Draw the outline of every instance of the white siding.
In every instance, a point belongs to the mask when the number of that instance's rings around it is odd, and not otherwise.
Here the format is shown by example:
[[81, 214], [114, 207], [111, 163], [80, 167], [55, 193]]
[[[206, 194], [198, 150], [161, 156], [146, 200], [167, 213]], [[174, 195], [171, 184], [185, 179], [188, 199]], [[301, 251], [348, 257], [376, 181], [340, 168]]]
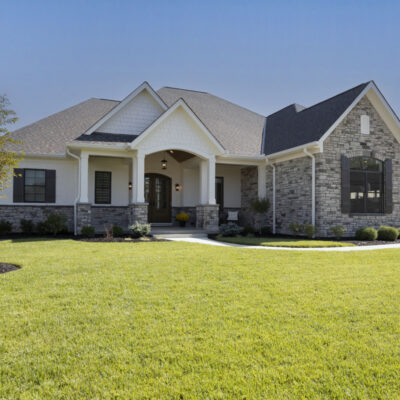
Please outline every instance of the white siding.
[[217, 164], [216, 167], [216, 176], [224, 178], [224, 207], [240, 208], [241, 204], [241, 167], [237, 166]]
[[123, 108], [114, 115], [96, 130], [97, 132], [121, 134], [127, 134], [138, 135], [154, 121], [160, 116], [163, 111], [161, 107], [145, 89], [134, 98]]
[[[56, 170], [56, 205], [73, 205], [77, 194], [77, 180], [78, 162], [75, 160], [65, 160], [43, 159], [31, 159], [27, 158], [19, 163], [19, 168], [46, 169], [51, 169]], [[11, 185], [6, 189], [0, 192], [0, 204], [13, 204], [13, 185], [11, 179]], [[32, 204], [30, 203], [15, 203], [18, 204]], [[34, 204], [39, 204], [43, 205], [45, 203], [31, 203]]]

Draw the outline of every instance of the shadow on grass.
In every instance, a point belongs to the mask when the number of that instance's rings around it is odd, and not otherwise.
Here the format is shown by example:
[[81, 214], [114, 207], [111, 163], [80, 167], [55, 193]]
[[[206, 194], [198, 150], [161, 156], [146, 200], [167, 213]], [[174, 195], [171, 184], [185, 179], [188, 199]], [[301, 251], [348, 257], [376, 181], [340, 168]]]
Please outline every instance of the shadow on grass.
[[4, 263], [0, 262], [0, 274], [3, 274], [9, 272], [15, 271], [21, 269], [22, 267], [18, 265], [14, 264]]

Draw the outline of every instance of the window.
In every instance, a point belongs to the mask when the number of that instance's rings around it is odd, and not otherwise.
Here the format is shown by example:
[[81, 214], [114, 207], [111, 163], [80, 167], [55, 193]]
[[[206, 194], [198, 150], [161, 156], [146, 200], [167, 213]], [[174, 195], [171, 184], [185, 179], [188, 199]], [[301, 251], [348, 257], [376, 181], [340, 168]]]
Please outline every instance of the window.
[[224, 207], [224, 178], [222, 177], [216, 177], [215, 182], [215, 188], [216, 202], [219, 206], [219, 208], [221, 211]]
[[382, 162], [373, 158], [361, 157], [355, 157], [350, 160], [350, 209], [351, 213], [383, 213], [383, 195], [384, 191], [383, 162]]
[[46, 202], [46, 174], [45, 170], [31, 169], [24, 169], [24, 202]]
[[360, 120], [361, 134], [364, 134], [369, 135], [370, 133], [370, 119], [368, 115], [361, 115]]
[[111, 172], [101, 171], [95, 171], [95, 204], [111, 204]]

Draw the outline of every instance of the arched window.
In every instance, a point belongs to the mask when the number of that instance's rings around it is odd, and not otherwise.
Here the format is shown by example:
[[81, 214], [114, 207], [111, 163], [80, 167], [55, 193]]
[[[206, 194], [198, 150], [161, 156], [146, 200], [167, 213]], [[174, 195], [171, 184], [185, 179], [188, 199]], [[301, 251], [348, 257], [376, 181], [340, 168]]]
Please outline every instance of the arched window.
[[373, 158], [363, 157], [355, 157], [350, 160], [350, 207], [351, 213], [383, 213], [383, 199], [384, 187], [383, 162]]

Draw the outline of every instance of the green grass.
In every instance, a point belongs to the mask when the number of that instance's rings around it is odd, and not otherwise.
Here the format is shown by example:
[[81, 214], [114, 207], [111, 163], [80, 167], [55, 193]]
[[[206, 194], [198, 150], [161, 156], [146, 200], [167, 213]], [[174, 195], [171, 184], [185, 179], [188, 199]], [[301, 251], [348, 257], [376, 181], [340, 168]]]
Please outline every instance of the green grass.
[[145, 243], [89, 243], [66, 240], [50, 241], [0, 241], [0, 261], [21, 264], [23, 269], [0, 275], [0, 399], [316, 399], [400, 399], [400, 250], [386, 250], [344, 253], [330, 252], [314, 252], [264, 251], [173, 242]]
[[345, 247], [356, 246], [352, 243], [323, 240], [312, 240], [289, 238], [256, 237], [245, 237], [241, 236], [229, 237], [224, 237], [219, 234], [216, 238], [217, 242], [218, 241], [236, 244], [257, 246], [278, 247], [301, 248], [310, 248], [333, 247]]

